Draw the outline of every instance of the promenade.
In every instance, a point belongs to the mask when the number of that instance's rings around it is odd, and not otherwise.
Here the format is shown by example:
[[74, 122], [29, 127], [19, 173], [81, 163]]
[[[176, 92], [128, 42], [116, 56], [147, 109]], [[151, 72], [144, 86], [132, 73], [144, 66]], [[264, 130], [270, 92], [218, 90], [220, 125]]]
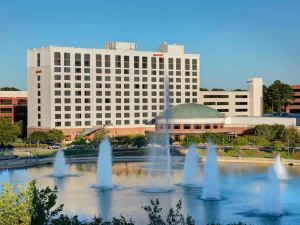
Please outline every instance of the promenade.
[[[0, 161], [0, 170], [4, 169], [25, 168], [44, 165], [51, 165], [54, 161], [54, 157], [49, 158], [37, 159], [20, 159], [6, 160]], [[275, 160], [274, 158], [257, 158], [235, 157], [218, 157], [218, 162], [223, 163], [244, 163], [267, 164], [273, 164]], [[114, 163], [123, 162], [145, 162], [149, 161], [150, 157], [148, 156], [117, 156], [112, 158]], [[96, 163], [99, 157], [66, 157], [66, 162], [70, 164], [75, 163]], [[300, 166], [300, 160], [286, 159], [282, 159], [281, 163], [284, 165]], [[172, 162], [183, 163], [186, 158], [183, 156], [172, 156]], [[205, 162], [205, 157], [201, 157], [199, 162]]]

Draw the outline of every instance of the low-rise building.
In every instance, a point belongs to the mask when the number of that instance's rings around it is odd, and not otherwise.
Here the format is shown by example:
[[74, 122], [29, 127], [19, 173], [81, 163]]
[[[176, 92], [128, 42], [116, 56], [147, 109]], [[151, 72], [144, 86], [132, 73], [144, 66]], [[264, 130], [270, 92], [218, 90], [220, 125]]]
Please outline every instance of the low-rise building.
[[[166, 127], [166, 122], [168, 125], [168, 129], [171, 135], [179, 136], [186, 134], [200, 134], [209, 132], [212, 133], [226, 133], [235, 136], [241, 134], [257, 125], [262, 124], [274, 125], [275, 124], [281, 124], [287, 126], [296, 126], [296, 118], [288, 117], [274, 117], [252, 116], [243, 117], [239, 116], [227, 116], [208, 106], [203, 105], [199, 104], [182, 104], [173, 107], [167, 112], [162, 113], [156, 120], [156, 125], [155, 130], [159, 132], [164, 132]], [[170, 116], [166, 119], [166, 115]]]
[[294, 95], [294, 99], [292, 103], [290, 103], [292, 104], [286, 107], [286, 112], [289, 113], [294, 113], [299, 114], [300, 112], [300, 85], [290, 85], [293, 90]]
[[199, 99], [200, 104], [206, 105], [222, 113], [226, 116], [261, 116], [263, 113], [263, 82], [262, 78], [252, 78], [247, 81], [248, 86], [248, 90], [244, 91], [200, 91], [200, 101]]

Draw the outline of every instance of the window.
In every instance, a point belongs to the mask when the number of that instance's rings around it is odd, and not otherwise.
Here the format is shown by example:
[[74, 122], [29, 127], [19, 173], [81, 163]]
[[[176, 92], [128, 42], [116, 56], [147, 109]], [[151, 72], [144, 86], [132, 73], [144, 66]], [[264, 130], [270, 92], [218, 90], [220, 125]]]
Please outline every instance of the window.
[[12, 113], [12, 108], [0, 108], [0, 112], [1, 114]]
[[64, 53], [64, 66], [70, 66], [70, 53]]
[[229, 98], [229, 96], [227, 95], [204, 95], [204, 98]]
[[199, 124], [194, 124], [194, 129], [201, 129], [201, 125]]
[[[185, 59], [185, 70], [190, 70], [190, 59]], [[187, 74], [186, 73], [186, 75], [187, 75]], [[189, 74], [188, 73], [188, 75], [189, 75]]]
[[105, 55], [105, 67], [110, 67], [110, 55]]
[[181, 70], [181, 59], [180, 58], [176, 58], [176, 70]]
[[229, 105], [229, 102], [217, 102], [217, 105]]
[[217, 109], [217, 111], [222, 112], [229, 112], [229, 109]]
[[216, 103], [214, 102], [204, 102], [204, 105], [216, 105]]
[[[164, 69], [164, 58], [161, 58], [160, 56], [159, 61], [159, 69]], [[162, 75], [161, 73], [160, 75]]]
[[206, 129], [210, 129], [211, 125], [210, 127], [210, 124], [205, 124], [204, 127]]
[[84, 54], [84, 66], [89, 67], [90, 65], [90, 54]]
[[235, 102], [235, 105], [248, 105], [248, 102]]
[[142, 57], [142, 67], [143, 69], [147, 69], [147, 57]]
[[[174, 68], [174, 62], [173, 58], [169, 58], [168, 61], [169, 67], [168, 65], [169, 70], [173, 70]], [[170, 75], [171, 75], [171, 74], [170, 73]]]
[[235, 98], [248, 98], [248, 96], [246, 95], [235, 95]]
[[192, 59], [192, 70], [197, 70], [197, 59]]
[[129, 56], [124, 56], [124, 68], [129, 68]]
[[115, 58], [115, 67], [117, 68], [121, 68], [121, 56], [120, 55], [116, 55]]
[[12, 105], [12, 100], [10, 99], [1, 99], [0, 101], [0, 105]]
[[75, 66], [81, 66], [81, 54], [79, 53], [75, 53]]
[[[134, 56], [134, 68], [139, 68], [139, 57], [138, 56]], [[137, 71], [138, 71], [138, 70], [137, 69]]]
[[247, 112], [249, 110], [245, 109], [237, 109], [234, 111], [239, 112]]
[[174, 124], [173, 127], [173, 129], [178, 129], [176, 130], [180, 129], [180, 124]]
[[61, 65], [61, 56], [60, 52], [54, 52], [54, 65], [59, 65], [57, 66]]
[[102, 56], [100, 54], [96, 54], [96, 67], [102, 67]]
[[156, 57], [151, 57], [151, 69], [156, 69]]
[[190, 124], [184, 124], [183, 127], [185, 129], [190, 129]]
[[41, 62], [40, 52], [39, 54], [38, 52], [37, 57], [37, 67], [40, 67], [41, 65], [40, 61]]

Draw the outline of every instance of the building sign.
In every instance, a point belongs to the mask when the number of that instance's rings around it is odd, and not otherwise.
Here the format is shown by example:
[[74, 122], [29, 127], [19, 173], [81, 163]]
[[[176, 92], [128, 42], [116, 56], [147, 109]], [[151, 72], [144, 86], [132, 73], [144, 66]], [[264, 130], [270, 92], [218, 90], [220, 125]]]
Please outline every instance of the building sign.
[[153, 56], [163, 56], [163, 54], [158, 53], [154, 53]]

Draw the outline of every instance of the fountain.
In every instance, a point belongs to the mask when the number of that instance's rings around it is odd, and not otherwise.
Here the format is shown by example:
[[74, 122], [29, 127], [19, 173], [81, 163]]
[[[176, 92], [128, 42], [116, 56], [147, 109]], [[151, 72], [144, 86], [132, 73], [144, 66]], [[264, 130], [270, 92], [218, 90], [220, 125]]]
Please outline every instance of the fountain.
[[[156, 193], [164, 192], [168, 192], [172, 191], [171, 184], [171, 165], [170, 144], [169, 125], [170, 113], [169, 90], [168, 76], [165, 76], [165, 94], [164, 98], [165, 102], [165, 110], [163, 116], [164, 121], [163, 122], [163, 133], [152, 133], [149, 144], [150, 160], [150, 165], [148, 179], [148, 187], [142, 189], [143, 192]], [[155, 179], [155, 175], [158, 173], [164, 173], [165, 177], [164, 182], [158, 182]]]
[[215, 147], [209, 143], [207, 147], [206, 155], [206, 159], [204, 169], [203, 190], [202, 195], [202, 199], [207, 200], [221, 200], [220, 195], [219, 178], [218, 167], [217, 158], [216, 154]]
[[65, 176], [68, 169], [68, 167], [65, 160], [64, 156], [64, 152], [61, 150], [59, 150], [56, 154], [54, 162], [54, 169], [53, 176], [56, 177], [61, 178]]
[[97, 165], [97, 175], [96, 188], [106, 189], [110, 189], [113, 188], [112, 179], [112, 167], [111, 146], [110, 141], [106, 138], [104, 138], [99, 147], [99, 153]]
[[272, 216], [279, 216], [282, 214], [281, 201], [281, 194], [279, 181], [276, 174], [274, 167], [270, 167], [268, 171], [268, 177], [267, 182], [264, 189], [263, 192], [262, 201], [263, 199], [261, 212], [265, 215]]
[[287, 175], [285, 168], [282, 166], [281, 161], [280, 155], [278, 154], [275, 161], [274, 168], [275, 171], [278, 179], [281, 180], [283, 180], [287, 179], [288, 176]]
[[183, 174], [183, 186], [195, 187], [199, 187], [199, 178], [197, 177], [199, 170], [199, 159], [196, 146], [191, 146], [188, 150], [185, 159]]

